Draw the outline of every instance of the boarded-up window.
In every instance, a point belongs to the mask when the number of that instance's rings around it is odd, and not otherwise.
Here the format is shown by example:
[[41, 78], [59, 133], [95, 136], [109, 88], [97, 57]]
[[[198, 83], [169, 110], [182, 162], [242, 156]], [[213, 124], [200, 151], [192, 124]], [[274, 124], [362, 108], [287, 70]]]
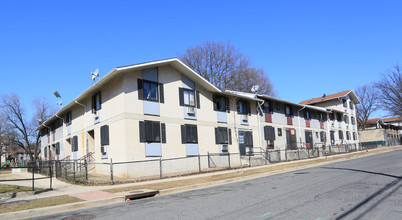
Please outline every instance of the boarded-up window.
[[188, 143], [198, 143], [197, 126], [195, 125], [186, 124], [181, 126], [182, 142], [183, 144]]
[[55, 146], [57, 147], [55, 147], [56, 153], [56, 155], [60, 155], [60, 144], [58, 141]]
[[74, 136], [72, 142], [72, 151], [74, 152], [78, 151], [78, 137], [76, 136]]
[[265, 140], [275, 140], [275, 128], [271, 126], [265, 126], [264, 129], [264, 134]]
[[109, 126], [107, 125], [105, 125], [100, 128], [101, 134], [101, 146], [109, 145]]
[[[166, 143], [166, 136], [165, 132], [166, 129], [164, 124], [162, 122], [162, 127], [160, 122], [156, 121], [141, 121], [139, 122], [140, 132], [140, 142], [159, 142]], [[161, 131], [163, 132], [162, 135], [162, 140], [161, 137]]]
[[225, 127], [217, 127], [219, 128], [215, 128], [215, 136], [216, 144], [232, 144], [231, 131], [232, 130]]
[[344, 139], [343, 135], [343, 131], [339, 130], [338, 134], [339, 132], [339, 139]]

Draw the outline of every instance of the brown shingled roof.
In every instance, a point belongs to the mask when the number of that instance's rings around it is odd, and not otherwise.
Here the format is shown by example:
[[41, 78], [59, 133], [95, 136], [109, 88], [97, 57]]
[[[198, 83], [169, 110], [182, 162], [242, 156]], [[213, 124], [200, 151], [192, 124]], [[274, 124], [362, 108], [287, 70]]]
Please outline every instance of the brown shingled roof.
[[381, 119], [384, 121], [382, 122], [389, 122], [402, 121], [402, 117], [394, 117], [392, 118]]
[[345, 91], [333, 94], [327, 95], [324, 97], [320, 97], [307, 100], [298, 103], [301, 104], [311, 104], [326, 101], [334, 99], [345, 96], [353, 90], [348, 90], [346, 91]]
[[368, 119], [366, 123], [367, 124], [373, 124], [377, 123], [380, 119], [381, 118], [376, 118], [372, 119]]

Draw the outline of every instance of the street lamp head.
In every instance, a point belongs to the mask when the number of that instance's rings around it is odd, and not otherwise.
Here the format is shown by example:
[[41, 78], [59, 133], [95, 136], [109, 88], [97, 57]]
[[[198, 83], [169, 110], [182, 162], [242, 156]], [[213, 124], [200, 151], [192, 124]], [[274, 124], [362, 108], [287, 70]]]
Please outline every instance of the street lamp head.
[[61, 98], [60, 93], [59, 95], [58, 91], [55, 91], [54, 94], [57, 98]]

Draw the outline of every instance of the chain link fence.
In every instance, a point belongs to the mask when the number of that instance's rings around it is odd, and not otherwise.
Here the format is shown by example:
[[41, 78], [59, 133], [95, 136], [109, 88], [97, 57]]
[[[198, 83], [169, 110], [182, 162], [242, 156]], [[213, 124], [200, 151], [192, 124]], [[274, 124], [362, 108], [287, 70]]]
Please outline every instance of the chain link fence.
[[99, 185], [110, 184], [134, 182], [180, 176], [231, 169], [236, 168], [257, 166], [287, 161], [292, 161], [346, 153], [357, 151], [361, 151], [378, 147], [376, 143], [368, 144], [345, 144], [337, 146], [326, 146], [318, 143], [315, 147], [309, 148], [285, 149], [271, 150], [258, 149], [244, 155], [237, 153], [208, 153], [205, 155], [201, 155], [172, 158], [165, 158], [157, 157], [146, 160], [130, 161], [121, 161], [115, 162], [111, 159], [104, 162], [88, 162], [84, 160], [38, 161], [33, 164], [29, 164], [30, 167], [35, 166], [38, 172], [45, 175], [52, 175], [70, 182], [81, 184]]

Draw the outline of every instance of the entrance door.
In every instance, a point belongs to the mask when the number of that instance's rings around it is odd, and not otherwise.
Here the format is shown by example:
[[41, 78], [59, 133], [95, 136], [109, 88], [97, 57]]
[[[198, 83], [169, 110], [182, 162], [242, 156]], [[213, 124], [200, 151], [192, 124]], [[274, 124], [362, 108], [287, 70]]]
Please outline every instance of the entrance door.
[[331, 145], [335, 145], [335, 131], [330, 131], [330, 133]]
[[296, 134], [295, 129], [287, 129], [286, 132], [287, 148], [290, 149], [297, 149]]
[[309, 149], [313, 147], [313, 142], [312, 131], [310, 130], [306, 130], [305, 132], [306, 148], [308, 148]]
[[245, 147], [246, 149], [245, 140], [245, 133], [246, 132], [242, 131], [237, 132], [239, 133], [239, 146], [240, 154], [242, 155], [246, 155], [246, 151]]

